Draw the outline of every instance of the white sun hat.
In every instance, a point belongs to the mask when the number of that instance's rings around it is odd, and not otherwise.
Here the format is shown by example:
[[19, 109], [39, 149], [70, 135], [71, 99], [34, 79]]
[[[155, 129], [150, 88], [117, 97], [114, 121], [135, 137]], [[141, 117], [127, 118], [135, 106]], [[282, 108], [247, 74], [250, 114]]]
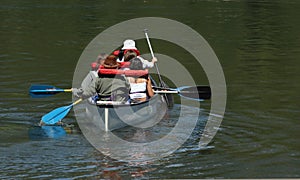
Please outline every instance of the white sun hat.
[[127, 39], [129, 40], [125, 40], [123, 43], [123, 45], [122, 50], [127, 49], [133, 49], [137, 50], [137, 48], [135, 46], [135, 41], [133, 40]]

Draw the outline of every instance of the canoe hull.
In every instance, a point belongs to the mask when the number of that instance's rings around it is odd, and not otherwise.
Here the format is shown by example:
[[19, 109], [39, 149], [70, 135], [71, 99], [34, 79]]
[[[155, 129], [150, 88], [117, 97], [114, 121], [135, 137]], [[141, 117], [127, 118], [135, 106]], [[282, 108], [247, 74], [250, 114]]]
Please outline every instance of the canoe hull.
[[101, 129], [106, 131], [110, 131], [122, 128], [127, 126], [131, 126], [139, 128], [146, 128], [151, 127], [158, 123], [165, 115], [167, 110], [167, 105], [164, 99], [161, 95], [156, 94], [148, 101], [136, 104], [127, 105], [121, 104], [123, 105], [97, 105], [97, 108], [95, 108], [95, 105], [90, 105], [90, 108], [88, 108], [88, 112], [89, 116], [93, 116], [92, 118], [99, 123]]

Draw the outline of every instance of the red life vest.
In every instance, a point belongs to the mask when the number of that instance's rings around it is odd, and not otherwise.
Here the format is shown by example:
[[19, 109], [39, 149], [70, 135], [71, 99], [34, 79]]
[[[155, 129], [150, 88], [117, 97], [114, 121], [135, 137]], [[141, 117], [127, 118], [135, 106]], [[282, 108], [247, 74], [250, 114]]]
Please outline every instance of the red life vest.
[[148, 69], [142, 70], [130, 70], [114, 69], [107, 69], [102, 66], [100, 66], [98, 70], [99, 77], [104, 76], [102, 75], [106, 76], [119, 75], [124, 75], [130, 77], [148, 77]]

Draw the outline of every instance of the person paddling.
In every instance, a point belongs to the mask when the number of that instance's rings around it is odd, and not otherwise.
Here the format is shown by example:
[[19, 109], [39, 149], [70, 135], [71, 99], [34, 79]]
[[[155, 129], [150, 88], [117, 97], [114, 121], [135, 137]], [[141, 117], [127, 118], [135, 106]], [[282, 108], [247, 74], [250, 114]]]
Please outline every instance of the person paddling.
[[91, 63], [91, 69], [82, 82], [80, 88], [72, 88], [72, 92], [75, 97], [81, 97], [84, 90], [82, 89], [85, 89], [89, 87], [91, 83], [95, 81], [95, 80], [98, 76], [98, 72], [97, 72], [100, 65], [102, 65], [107, 57], [108, 57], [108, 54], [104, 53], [101, 53], [97, 58], [97, 60], [95, 62]]
[[[117, 101], [124, 102], [128, 101], [129, 88], [129, 84], [127, 80], [124, 76], [120, 75], [105, 75], [99, 74], [99, 76], [95, 78], [92, 82], [90, 82], [88, 86], [84, 87], [82, 87], [82, 93], [80, 94], [74, 95], [76, 96], [85, 99], [90, 97], [94, 97], [93, 101], [99, 100], [106, 101]], [[103, 64], [103, 68], [108, 69], [118, 69], [119, 65], [119, 64], [116, 60], [117, 56], [111, 55], [104, 60]], [[97, 95], [95, 99], [95, 94]]]
[[135, 53], [136, 55], [136, 57], [140, 58], [141, 62], [142, 62], [143, 66], [144, 69], [153, 68], [155, 63], [158, 61], [156, 57], [153, 57], [152, 61], [151, 59], [151, 62], [147, 60], [142, 58], [140, 55], [140, 51], [136, 48], [135, 43], [135, 41], [130, 39], [128, 39], [123, 42], [123, 47], [119, 50], [114, 51], [113, 54], [114, 55], [118, 57], [117, 61], [120, 62], [124, 62], [125, 60], [126, 54], [131, 53]]
[[[146, 77], [127, 77], [128, 80], [130, 84], [130, 95], [129, 93], [131, 103], [136, 103], [146, 101], [146, 100], [154, 95], [150, 78], [148, 76]], [[143, 65], [140, 58], [135, 58], [130, 61], [130, 70], [144, 70]]]

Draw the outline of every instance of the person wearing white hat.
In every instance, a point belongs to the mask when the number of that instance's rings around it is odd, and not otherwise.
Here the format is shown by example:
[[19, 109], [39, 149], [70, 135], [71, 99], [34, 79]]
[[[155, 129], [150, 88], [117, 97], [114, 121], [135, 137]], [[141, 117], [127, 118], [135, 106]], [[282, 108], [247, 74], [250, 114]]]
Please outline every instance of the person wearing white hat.
[[139, 51], [136, 47], [135, 45], [135, 41], [130, 39], [128, 39], [123, 42], [123, 46], [120, 51], [115, 51], [113, 54], [119, 57], [118, 60], [118, 62], [123, 62], [124, 60], [124, 55], [130, 50], [134, 51], [136, 53], [136, 57], [137, 57], [141, 60], [143, 64], [143, 68], [152, 68], [154, 67], [154, 63], [157, 62], [157, 58], [155, 57], [153, 58], [151, 62], [142, 58]]

